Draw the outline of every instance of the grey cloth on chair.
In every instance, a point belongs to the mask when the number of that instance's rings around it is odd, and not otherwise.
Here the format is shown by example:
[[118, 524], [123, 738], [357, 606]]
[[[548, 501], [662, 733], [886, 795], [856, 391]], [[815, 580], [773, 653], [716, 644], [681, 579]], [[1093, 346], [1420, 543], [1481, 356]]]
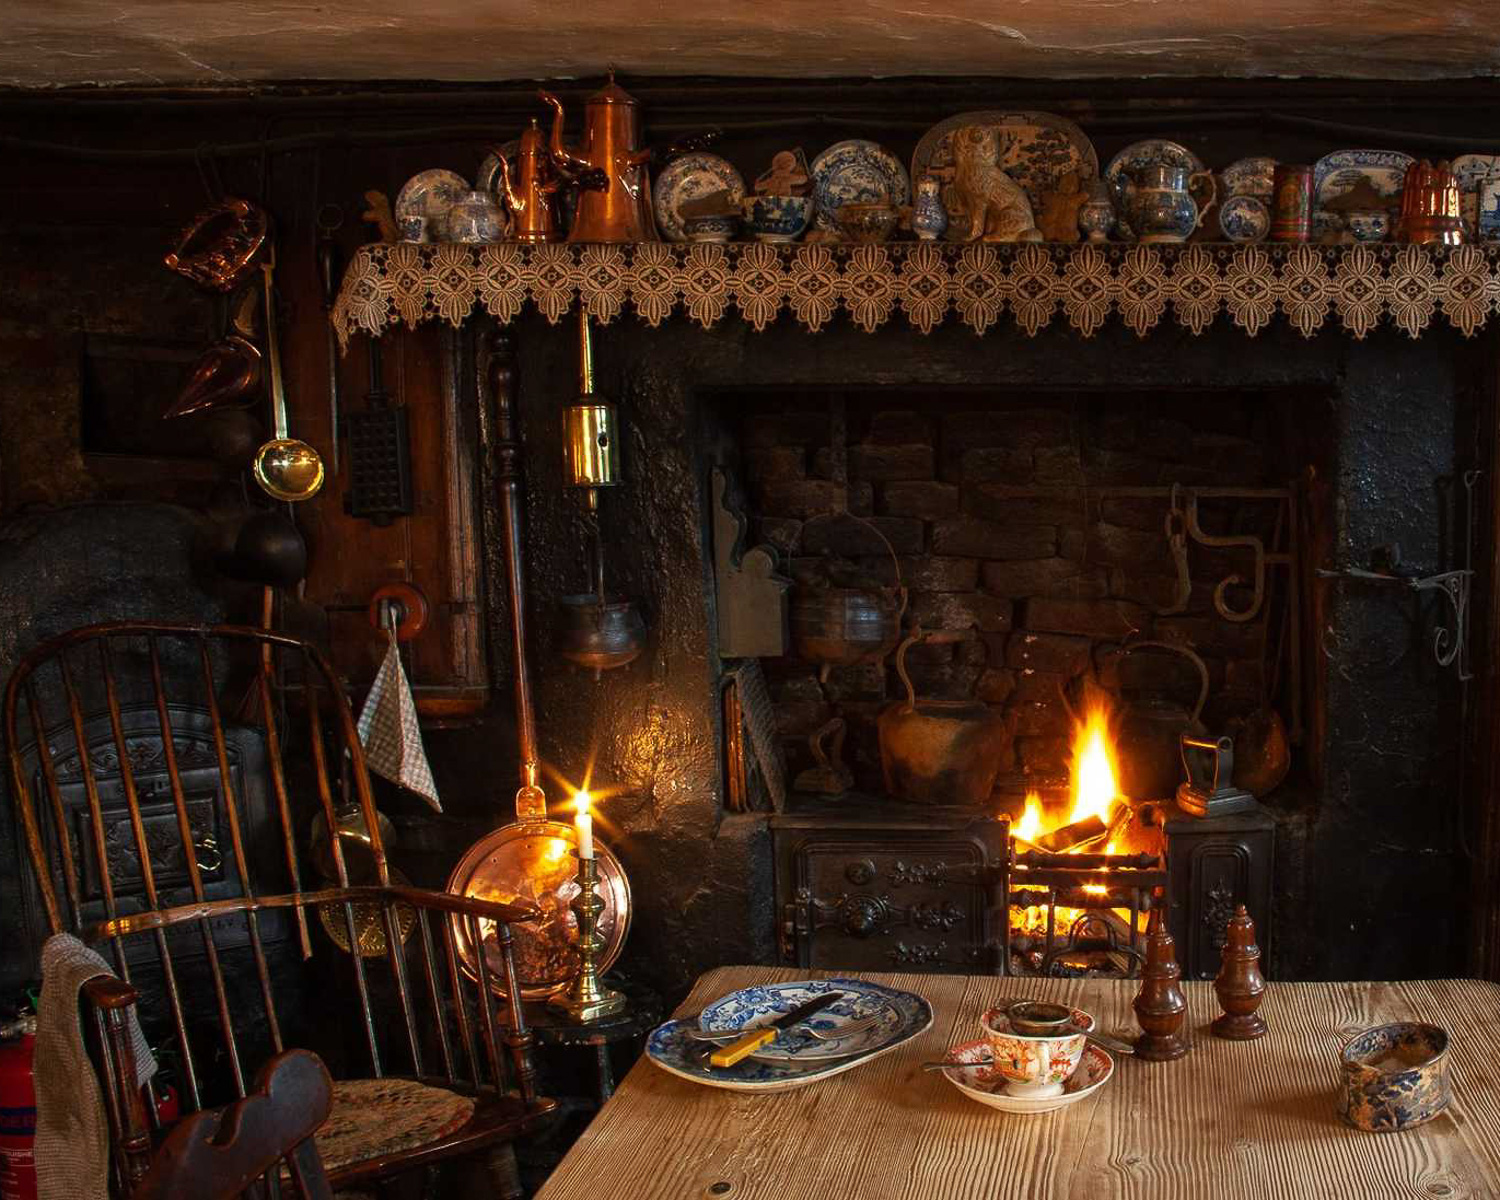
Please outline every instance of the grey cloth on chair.
[[[80, 990], [88, 980], [114, 972], [104, 959], [71, 934], [58, 934], [48, 939], [41, 952], [42, 990], [38, 1007], [34, 1067], [37, 1116], [34, 1150], [39, 1200], [107, 1200], [109, 1190], [110, 1134], [98, 1077], [86, 1050], [80, 1014]], [[143, 1085], [158, 1069], [132, 1008], [129, 1017], [139, 1083]]]

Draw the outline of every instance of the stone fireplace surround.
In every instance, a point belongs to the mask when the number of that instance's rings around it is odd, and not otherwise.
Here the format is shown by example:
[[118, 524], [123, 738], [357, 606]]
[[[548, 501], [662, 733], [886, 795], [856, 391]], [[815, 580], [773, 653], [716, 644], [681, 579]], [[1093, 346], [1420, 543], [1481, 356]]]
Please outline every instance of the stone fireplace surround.
[[[710, 465], [723, 463], [754, 479], [756, 411], [838, 391], [921, 415], [920, 396], [951, 414], [961, 397], [998, 397], [1033, 412], [1075, 404], [1106, 423], [1141, 415], [1144, 396], [1193, 405], [1256, 406], [1291, 405], [1300, 444], [1270, 447], [1246, 460], [1263, 464], [1282, 451], [1316, 465], [1328, 489], [1324, 540], [1308, 550], [1311, 567], [1367, 566], [1373, 548], [1399, 542], [1405, 564], [1424, 572], [1455, 566], [1455, 474], [1472, 461], [1472, 403], [1479, 356], [1461, 338], [1439, 330], [1416, 342], [1381, 331], [1359, 342], [1327, 334], [1306, 340], [1279, 323], [1254, 341], [1226, 328], [1195, 338], [1164, 331], [1142, 340], [1115, 328], [1087, 341], [1062, 331], [973, 333], [950, 326], [925, 335], [897, 327], [869, 336], [843, 323], [814, 336], [783, 322], [759, 334], [734, 321], [707, 331], [676, 318], [654, 331], [626, 318], [597, 337], [600, 386], [615, 392], [627, 432], [625, 486], [605, 496], [601, 512], [612, 587], [641, 601], [652, 631], [647, 655], [594, 685], [565, 669], [541, 671], [538, 690], [543, 755], [565, 769], [589, 754], [596, 780], [622, 791], [605, 808], [637, 893], [637, 919], [627, 959], [670, 988], [716, 962], [774, 960], [771, 860], [765, 813], [724, 813], [707, 484]], [[1459, 842], [1460, 686], [1429, 657], [1433, 612], [1379, 589], [1326, 580], [1312, 585], [1317, 627], [1308, 629], [1305, 664], [1317, 674], [1307, 740], [1292, 781], [1269, 799], [1277, 820], [1274, 974], [1282, 978], [1373, 978], [1454, 974], [1463, 970], [1466, 869]], [[557, 453], [555, 410], [571, 394], [571, 334], [530, 314], [517, 322], [521, 404], [530, 464], [528, 548], [538, 661], [548, 662], [555, 597], [573, 590], [582, 570], [580, 512], [546, 468]], [[992, 666], [986, 662], [940, 664], [930, 676], [980, 680]], [[826, 406], [809, 401], [800, 420], [826, 421]], [[1236, 437], [1258, 438], [1268, 426], [1253, 419]], [[992, 604], [994, 594], [979, 588], [969, 599]], [[806, 470], [817, 476], [816, 448], [810, 446]]]

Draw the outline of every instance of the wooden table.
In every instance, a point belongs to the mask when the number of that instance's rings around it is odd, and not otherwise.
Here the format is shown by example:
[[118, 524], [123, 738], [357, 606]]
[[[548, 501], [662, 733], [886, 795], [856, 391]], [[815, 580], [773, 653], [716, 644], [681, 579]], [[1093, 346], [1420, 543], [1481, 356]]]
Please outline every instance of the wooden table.
[[[752, 1095], [702, 1087], [663, 1072], [643, 1057], [544, 1186], [537, 1200], [1001, 1200], [1110, 1200], [1131, 1196], [1160, 1200], [1385, 1200], [1396, 1197], [1460, 1200], [1500, 1197], [1500, 986], [1468, 979], [1394, 983], [1271, 983], [1262, 1010], [1271, 1032], [1257, 1043], [1230, 1043], [1207, 1034], [1218, 1008], [1209, 983], [1186, 983], [1193, 1050], [1174, 1064], [1119, 1059], [1114, 1076], [1097, 1095], [1052, 1114], [1021, 1118], [969, 1102], [938, 1073], [924, 1073], [916, 1065], [978, 1035], [978, 1014], [1002, 998], [1032, 997], [1069, 1002], [1092, 1013], [1103, 1031], [1133, 1031], [1134, 982], [864, 974], [862, 978], [921, 993], [934, 1008], [934, 1026], [892, 1054], [838, 1077], [782, 1094]], [[1447, 1113], [1417, 1130], [1371, 1134], [1347, 1128], [1335, 1113], [1338, 1047], [1353, 1031], [1388, 1020], [1431, 1019], [1449, 1029], [1453, 1103]], [[761, 967], [727, 967], [704, 974], [679, 1012], [691, 1014], [725, 992], [754, 983], [807, 977], [808, 973]]]

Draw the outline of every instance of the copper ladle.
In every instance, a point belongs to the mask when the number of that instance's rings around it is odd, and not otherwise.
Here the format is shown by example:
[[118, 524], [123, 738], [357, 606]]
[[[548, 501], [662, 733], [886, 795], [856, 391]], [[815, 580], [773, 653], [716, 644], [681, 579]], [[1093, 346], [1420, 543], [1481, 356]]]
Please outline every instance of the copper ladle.
[[316, 450], [307, 443], [289, 436], [273, 302], [273, 263], [268, 261], [261, 264], [264, 279], [267, 357], [269, 364], [274, 436], [260, 447], [253, 462], [252, 470], [259, 487], [276, 500], [295, 502], [310, 499], [320, 490], [325, 478], [324, 465]]

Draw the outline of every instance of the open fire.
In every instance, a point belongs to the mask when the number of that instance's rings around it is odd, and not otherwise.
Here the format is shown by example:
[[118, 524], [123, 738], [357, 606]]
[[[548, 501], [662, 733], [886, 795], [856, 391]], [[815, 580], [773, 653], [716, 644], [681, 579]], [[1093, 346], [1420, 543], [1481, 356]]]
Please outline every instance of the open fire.
[[[1161, 861], [1122, 852], [1123, 835], [1137, 815], [1128, 798], [1120, 795], [1118, 757], [1108, 698], [1097, 694], [1090, 697], [1074, 725], [1069, 794], [1048, 805], [1036, 791], [1026, 794], [1024, 812], [1010, 827], [1015, 843], [1011, 919], [1012, 947], [1030, 970], [1130, 972], [1133, 956], [1120, 947], [1134, 946], [1146, 927], [1150, 894]], [[1067, 860], [1081, 855], [1076, 867]]]

